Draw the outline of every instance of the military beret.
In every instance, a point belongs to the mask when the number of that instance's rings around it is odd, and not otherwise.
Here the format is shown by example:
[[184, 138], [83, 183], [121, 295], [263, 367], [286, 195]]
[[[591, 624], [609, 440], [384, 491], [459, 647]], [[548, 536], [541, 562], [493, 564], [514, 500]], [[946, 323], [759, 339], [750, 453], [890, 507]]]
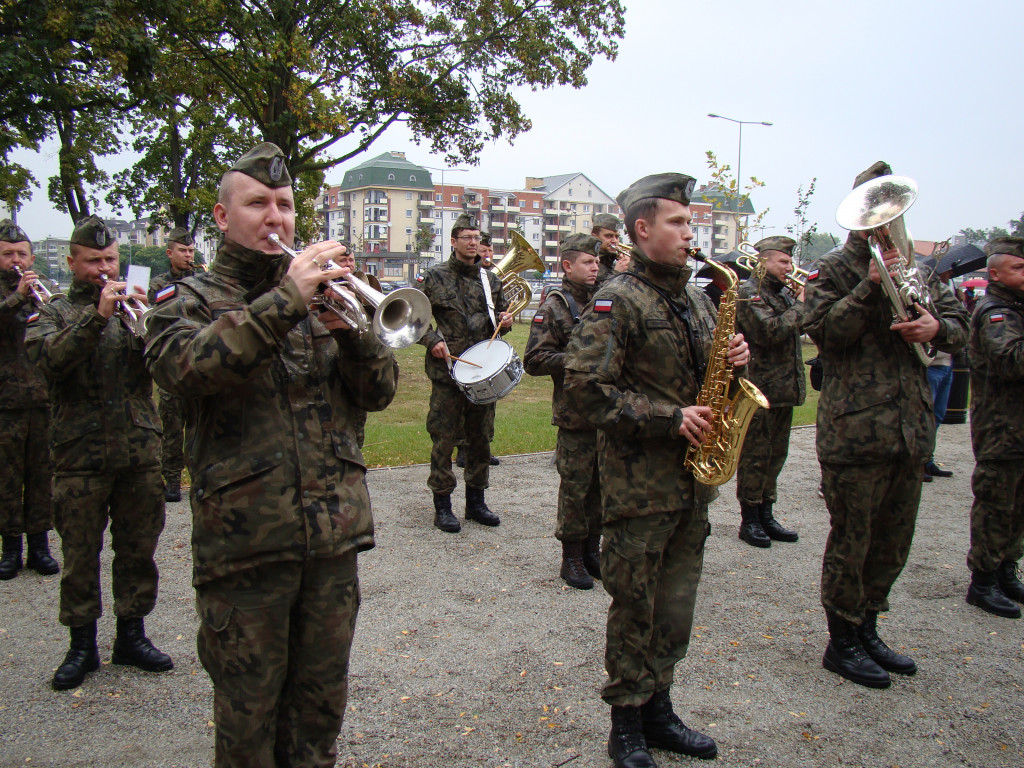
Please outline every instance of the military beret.
[[760, 253], [771, 250], [774, 251], [779, 251], [792, 256], [792, 251], [796, 244], [795, 240], [786, 236], [773, 236], [764, 238], [752, 246]]
[[27, 234], [15, 223], [10, 219], [0, 220], [0, 241], [12, 243], [23, 242], [31, 242]]
[[885, 161], [877, 161], [869, 167], [869, 168], [857, 175], [853, 187], [854, 189], [869, 181], [882, 176], [892, 175], [891, 167]]
[[616, 199], [621, 209], [628, 214], [630, 209], [643, 199], [658, 198], [672, 200], [688, 206], [696, 182], [694, 178], [680, 173], [661, 173], [645, 177], [635, 182], [619, 194]]
[[272, 143], [264, 142], [254, 147], [240, 157], [229, 170], [242, 173], [255, 179], [266, 186], [273, 188], [278, 188], [291, 186], [292, 180], [285, 162], [284, 154], [278, 146]]
[[602, 241], [591, 235], [583, 233], [574, 233], [565, 237], [559, 244], [559, 253], [564, 254], [570, 252], [577, 252], [586, 253], [599, 256], [602, 243]]
[[166, 238], [168, 243], [177, 243], [186, 246], [194, 246], [194, 240], [188, 229], [184, 227], [177, 227], [172, 229]]
[[458, 217], [452, 228], [452, 235], [454, 236], [460, 231], [464, 229], [479, 230], [479, 225], [475, 219], [468, 214], [463, 213]]
[[999, 236], [991, 240], [985, 245], [984, 249], [986, 256], [991, 256], [997, 254], [1008, 254], [1020, 258], [1024, 258], [1024, 238], [1011, 236]]
[[598, 214], [593, 218], [593, 228], [603, 228], [611, 230], [620, 230], [623, 225], [621, 219], [611, 214], [604, 213]]
[[491, 246], [492, 240], [490, 233], [485, 231], [481, 231], [481, 244], [485, 246]]
[[94, 249], [104, 249], [118, 240], [117, 232], [108, 226], [100, 217], [93, 215], [79, 220], [74, 229], [70, 239], [70, 243], [79, 245]]

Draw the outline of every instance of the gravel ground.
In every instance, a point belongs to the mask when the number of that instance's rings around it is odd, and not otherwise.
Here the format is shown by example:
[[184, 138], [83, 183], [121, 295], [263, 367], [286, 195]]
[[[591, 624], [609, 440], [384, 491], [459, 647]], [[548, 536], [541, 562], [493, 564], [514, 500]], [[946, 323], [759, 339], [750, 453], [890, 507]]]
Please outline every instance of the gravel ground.
[[[733, 766], [1021, 766], [1024, 762], [1021, 708], [1024, 675], [1022, 623], [990, 616], [964, 603], [972, 459], [967, 426], [944, 426], [937, 456], [956, 476], [926, 484], [911, 561], [892, 592], [893, 611], [880, 622], [884, 639], [915, 656], [921, 671], [883, 691], [866, 690], [824, 671], [819, 662], [828, 637], [818, 597], [820, 560], [828, 525], [824, 503], [815, 496], [818, 479], [812, 429], [796, 429], [776, 514], [801, 534], [800, 542], [757, 551], [736, 539], [738, 514], [731, 482], [711, 510], [712, 525], [689, 657], [678, 665], [673, 699], [684, 720], [718, 739], [721, 764]], [[489, 502], [504, 520], [497, 530], [470, 523], [456, 537], [433, 530], [425, 467], [373, 471], [369, 478], [376, 509], [378, 548], [360, 557], [363, 598], [351, 669], [350, 707], [339, 742], [340, 766], [537, 766], [607, 766], [608, 708], [601, 702], [603, 630], [608, 598], [599, 587], [587, 592], [566, 589], [558, 577], [559, 546], [553, 535], [557, 478], [550, 453], [506, 458], [493, 471]], [[48, 684], [66, 649], [67, 631], [55, 621], [59, 578], [26, 573], [0, 587], [0, 766], [208, 766], [212, 760], [212, 688], [195, 655], [187, 503], [170, 505], [158, 555], [162, 578], [159, 604], [147, 623], [150, 636], [175, 659], [175, 671], [159, 676], [105, 664], [76, 691], [55, 693]], [[115, 619], [107, 614], [100, 622], [101, 657], [108, 660]], [[654, 754], [661, 765], [681, 765], [690, 761], [661, 751]], [[104, 584], [109, 584], [109, 546], [104, 555]]]

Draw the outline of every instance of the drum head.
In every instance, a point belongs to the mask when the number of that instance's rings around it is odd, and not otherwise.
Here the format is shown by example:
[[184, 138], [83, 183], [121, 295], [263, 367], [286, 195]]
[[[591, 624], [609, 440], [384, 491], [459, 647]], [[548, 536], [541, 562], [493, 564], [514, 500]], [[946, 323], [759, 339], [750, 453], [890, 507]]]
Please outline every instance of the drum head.
[[[465, 384], [470, 384], [487, 380], [507, 366], [515, 354], [514, 350], [511, 345], [499, 338], [492, 341], [483, 341], [474, 345], [459, 356], [462, 360], [456, 362], [452, 374], [456, 381]], [[467, 363], [475, 363], [475, 366]]]

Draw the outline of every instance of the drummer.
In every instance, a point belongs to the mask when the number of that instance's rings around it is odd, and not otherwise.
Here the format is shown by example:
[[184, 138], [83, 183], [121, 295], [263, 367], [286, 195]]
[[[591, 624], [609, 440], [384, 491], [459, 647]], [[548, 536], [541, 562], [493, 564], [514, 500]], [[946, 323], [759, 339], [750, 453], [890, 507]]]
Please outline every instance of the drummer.
[[433, 494], [436, 527], [445, 532], [458, 533], [462, 525], [452, 512], [451, 495], [457, 484], [451, 461], [456, 438], [464, 433], [466, 461], [464, 476], [466, 491], [465, 518], [487, 526], [498, 526], [501, 519], [486, 506], [484, 493], [487, 488], [490, 456], [489, 437], [493, 432], [495, 403], [483, 405], [471, 402], [452, 378], [453, 356], [459, 356], [476, 343], [490, 341], [496, 330], [504, 335], [511, 327], [513, 316], [509, 313], [499, 277], [481, 266], [479, 251], [481, 236], [479, 225], [465, 214], [458, 218], [451, 232], [452, 254], [448, 260], [425, 271], [418, 279], [419, 287], [430, 300], [435, 324], [419, 340], [428, 350], [425, 360], [425, 371], [433, 384], [426, 426], [432, 440], [431, 467], [427, 483]]

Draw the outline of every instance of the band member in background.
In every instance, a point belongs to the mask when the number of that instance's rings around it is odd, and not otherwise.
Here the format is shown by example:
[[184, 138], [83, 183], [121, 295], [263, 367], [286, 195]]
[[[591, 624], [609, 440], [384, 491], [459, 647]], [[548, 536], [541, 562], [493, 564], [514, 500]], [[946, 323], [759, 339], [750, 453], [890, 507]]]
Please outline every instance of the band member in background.
[[492, 243], [491, 233], [481, 230], [480, 236], [479, 253], [481, 266], [485, 269], [491, 270], [495, 266], [493, 260], [494, 251]]
[[[144, 619], [156, 606], [158, 571], [154, 556], [165, 518], [159, 459], [159, 422], [152, 398], [152, 380], [143, 363], [143, 343], [116, 314], [125, 283], [118, 281], [119, 259], [117, 235], [102, 219], [92, 216], [81, 220], [72, 232], [68, 262], [74, 280], [67, 295], [45, 304], [29, 319], [26, 331], [26, 349], [48, 380], [52, 408], [51, 451], [54, 468], [53, 493], [56, 524], [62, 540], [64, 571], [61, 582], [59, 621], [70, 628], [70, 649], [51, 681], [56, 690], [79, 687], [87, 673], [98, 669], [97, 622], [102, 613], [100, 561], [104, 533], [109, 521], [114, 555], [111, 571], [117, 630], [110, 661], [150, 671], [166, 671], [174, 667], [171, 658], [153, 646], [145, 634]], [[145, 302], [145, 295], [133, 294], [135, 299]]]
[[452, 512], [451, 495], [456, 486], [456, 477], [452, 470], [452, 454], [458, 435], [465, 435], [467, 460], [464, 476], [466, 487], [466, 518], [488, 526], [498, 526], [501, 520], [485, 503], [495, 405], [471, 403], [450, 375], [451, 355], [459, 355], [476, 343], [490, 339], [496, 327], [503, 334], [511, 328], [513, 317], [508, 311], [499, 276], [482, 268], [479, 254], [480, 228], [466, 214], [459, 217], [451, 231], [452, 254], [448, 260], [425, 271], [419, 278], [419, 286], [431, 301], [434, 324], [418, 342], [426, 347], [425, 368], [432, 385], [427, 425], [432, 441], [431, 466], [427, 484], [433, 493], [435, 514], [434, 525], [444, 532], [458, 533], [462, 526]]
[[597, 281], [598, 286], [614, 275], [625, 270], [628, 266], [629, 260], [612, 247], [620, 243], [620, 231], [623, 225], [621, 220], [612, 214], [602, 213], [594, 216], [591, 235], [599, 240], [602, 244], [600, 260], [600, 269]]
[[215, 760], [218, 766], [333, 765], [347, 700], [349, 658], [359, 601], [357, 553], [374, 545], [372, 516], [363, 460], [349, 419], [352, 407], [381, 411], [395, 395], [398, 371], [392, 353], [372, 333], [358, 334], [330, 311], [311, 316], [307, 305], [323, 281], [343, 278], [348, 268], [320, 269], [326, 261], [341, 256], [341, 245], [332, 241], [316, 243], [292, 258], [280, 247], [294, 244], [295, 210], [291, 179], [280, 148], [264, 142], [243, 155], [222, 178], [213, 220], [224, 236], [210, 271], [167, 287], [148, 322], [147, 361], [161, 386], [189, 400], [196, 418], [187, 425], [192, 490], [194, 582], [200, 619], [196, 648], [214, 686]]
[[[158, 411], [162, 426], [162, 448], [161, 469], [163, 478], [165, 502], [177, 502], [181, 500], [181, 474], [184, 467], [183, 441], [184, 437], [184, 403], [182, 399], [158, 388]], [[151, 279], [147, 296], [151, 305], [155, 303], [156, 294], [167, 286], [194, 274], [195, 242], [189, 230], [184, 227], [176, 227], [168, 234], [166, 253], [171, 267], [169, 271]]]
[[971, 376], [971, 430], [976, 466], [972, 480], [974, 501], [971, 512], [971, 543], [967, 563], [972, 575], [966, 601], [994, 615], [1017, 619], [1022, 614], [1017, 603], [1024, 603], [1024, 586], [1018, 576], [1018, 564], [1024, 553], [1024, 409], [1020, 406], [1024, 398], [1024, 238], [1005, 236], [992, 239], [985, 247], [989, 280], [985, 295], [978, 301], [971, 322], [972, 330], [969, 349]]
[[[689, 445], [698, 446], [711, 428], [712, 408], [696, 405], [712, 345], [715, 314], [706, 296], [690, 283], [689, 250], [693, 236], [689, 203], [695, 179], [679, 173], [664, 173], [640, 179], [617, 197], [633, 247], [629, 271], [600, 287], [569, 342], [565, 360], [565, 390], [571, 407], [597, 427], [603, 511], [601, 578], [612, 600], [608, 615], [605, 661], [608, 678], [601, 695], [612, 708], [609, 754], [618, 768], [649, 768], [655, 764], [648, 751], [651, 746], [710, 760], [718, 753], [714, 739], [686, 727], [673, 711], [670, 693], [676, 664], [687, 652], [708, 526], [707, 492], [683, 466]], [[735, 366], [745, 366], [750, 354], [739, 332], [730, 340], [726, 358]]]
[[[911, 350], [910, 343], [933, 343], [942, 351], [957, 352], [967, 341], [967, 315], [948, 289], [932, 278], [927, 282], [936, 312], [935, 317], [922, 308], [916, 320], [893, 324], [891, 306], [880, 286], [881, 277], [870, 254], [867, 232], [851, 232], [842, 251], [824, 255], [806, 283], [804, 327], [818, 347], [825, 374], [817, 414], [817, 450], [831, 526], [823, 558], [821, 593], [831, 639], [823, 657], [823, 667], [863, 686], [882, 689], [890, 685], [889, 673], [912, 675], [917, 669], [914, 660], [889, 648], [877, 635], [878, 614], [889, 609], [888, 595], [909, 554], [921, 493], [924, 463], [933, 451], [935, 432], [926, 370]], [[888, 165], [879, 161], [858, 176], [853, 187], [891, 173]], [[901, 256], [896, 249], [883, 253], [885, 267], [894, 268]]]
[[2, 537], [2, 556], [0, 560], [0, 581], [14, 578], [23, 567], [23, 535], [27, 538], [27, 565], [42, 575], [54, 575], [60, 567], [49, 551], [48, 532], [53, 526], [52, 495], [52, 467], [49, 451], [49, 404], [46, 380], [36, 366], [28, 361], [24, 340], [26, 319], [38, 309], [32, 288], [40, 278], [32, 269], [35, 257], [28, 235], [10, 219], [0, 220], [0, 371], [0, 459], [4, 468], [0, 484], [0, 533]]
[[754, 274], [739, 286], [736, 317], [737, 325], [750, 347], [751, 359], [746, 376], [768, 399], [771, 408], [757, 410], [750, 423], [738, 465], [737, 478], [737, 496], [741, 511], [740, 539], [755, 547], [770, 547], [771, 541], [792, 542], [798, 541], [798, 534], [783, 527], [774, 517], [773, 506], [777, 500], [777, 480], [788, 455], [793, 408], [804, 403], [806, 388], [801, 345], [801, 331], [804, 289], [799, 289], [795, 295], [786, 287], [785, 278], [792, 270], [792, 251], [797, 241], [783, 235], [763, 239], [754, 245], [763, 263], [764, 275]]
[[597, 456], [597, 433], [586, 417], [575, 411], [569, 404], [563, 390], [565, 350], [582, 311], [590, 302], [595, 291], [601, 242], [592, 236], [577, 233], [568, 236], [560, 245], [563, 277], [560, 289], [550, 289], [533, 319], [524, 359], [525, 371], [534, 376], [550, 375], [554, 384], [552, 404], [552, 424], [558, 427], [555, 454], [556, 465], [560, 478], [555, 536], [562, 544], [561, 578], [571, 587], [589, 590], [600, 576], [601, 503]]

